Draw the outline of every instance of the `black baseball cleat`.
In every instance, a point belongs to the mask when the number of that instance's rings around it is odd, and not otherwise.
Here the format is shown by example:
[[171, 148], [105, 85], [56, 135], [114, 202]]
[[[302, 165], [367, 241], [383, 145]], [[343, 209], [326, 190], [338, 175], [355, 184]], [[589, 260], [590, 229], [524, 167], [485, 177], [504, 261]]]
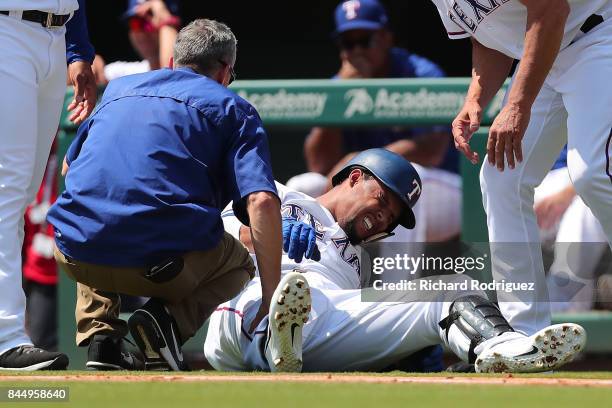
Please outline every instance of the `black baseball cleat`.
[[131, 334], [140, 350], [143, 354], [145, 361], [145, 369], [150, 370], [157, 370], [165, 368], [169, 366], [171, 370], [178, 371], [189, 371], [189, 367], [185, 361], [181, 349], [182, 343], [179, 331], [174, 320], [159, 300], [151, 298], [145, 305], [136, 310], [128, 320], [128, 326]]
[[65, 370], [69, 362], [67, 355], [59, 352], [51, 352], [29, 345], [23, 345], [11, 349], [0, 355], [0, 370], [21, 371], [52, 370]]
[[142, 358], [132, 351], [129, 351], [125, 345], [127, 339], [117, 338], [102, 334], [96, 334], [90, 341], [88, 352], [88, 360], [86, 364], [87, 369], [92, 370], [144, 370], [144, 362]]

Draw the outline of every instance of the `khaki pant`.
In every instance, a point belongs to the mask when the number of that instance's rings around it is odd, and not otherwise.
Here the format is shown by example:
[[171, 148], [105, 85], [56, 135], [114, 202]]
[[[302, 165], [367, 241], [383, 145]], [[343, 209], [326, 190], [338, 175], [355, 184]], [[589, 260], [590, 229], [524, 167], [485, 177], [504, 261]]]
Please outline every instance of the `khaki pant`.
[[224, 233], [222, 241], [212, 250], [190, 252], [183, 255], [184, 267], [178, 275], [167, 282], [155, 283], [145, 277], [148, 267], [115, 267], [82, 262], [66, 257], [55, 247], [55, 258], [70, 278], [77, 281], [77, 301], [75, 313], [77, 325], [76, 341], [77, 345], [86, 345], [94, 334], [102, 332], [118, 338], [127, 335], [127, 323], [119, 318], [120, 302], [119, 293], [131, 295], [151, 297], [160, 299], [176, 321], [183, 343], [195, 334], [218, 305], [236, 296], [254, 275], [255, 268], [249, 253], [243, 245], [228, 233]]

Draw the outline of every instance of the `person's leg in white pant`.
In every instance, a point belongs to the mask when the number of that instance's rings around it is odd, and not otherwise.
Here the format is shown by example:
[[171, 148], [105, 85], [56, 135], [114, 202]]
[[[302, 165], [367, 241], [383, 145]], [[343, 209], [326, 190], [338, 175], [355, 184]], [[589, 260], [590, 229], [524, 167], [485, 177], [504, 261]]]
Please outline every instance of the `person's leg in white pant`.
[[[446, 338], [443, 330], [438, 324], [448, 313], [450, 305], [456, 295], [442, 291], [431, 293], [427, 299], [421, 294], [400, 293], [403, 302], [362, 301], [362, 290], [342, 290], [314, 273], [304, 273], [311, 287], [312, 308], [308, 322], [303, 326], [303, 371], [332, 371], [381, 369], [410, 355], [424, 347], [444, 342]], [[239, 296], [221, 307], [211, 318], [205, 346], [205, 353], [208, 360], [217, 370], [268, 370], [268, 363], [262, 351], [266, 338], [266, 318], [251, 335], [245, 332], [257, 312], [261, 299], [261, 292], [257, 285], [252, 285]], [[452, 347], [467, 359], [469, 343], [460, 338], [459, 343]], [[462, 275], [445, 276], [448, 281], [462, 281], [470, 278]], [[412, 295], [417, 296], [421, 301], [410, 302], [406, 300]], [[381, 295], [372, 291], [374, 299], [379, 299]]]
[[612, 19], [608, 19], [588, 33], [560, 54], [558, 63], [563, 69], [557, 80], [557, 89], [562, 95], [568, 114], [567, 126], [568, 130], [568, 167], [571, 179], [577, 192], [599, 221], [609, 243], [612, 243], [612, 80]]
[[24, 331], [25, 298], [21, 284], [21, 247], [23, 240], [23, 219], [25, 207], [34, 196], [41, 182], [53, 137], [58, 126], [65, 88], [66, 69], [65, 56], [64, 29], [45, 30], [38, 24], [24, 22], [10, 17], [0, 16], [0, 35], [3, 39], [0, 43], [0, 118], [0, 137], [3, 146], [0, 150], [0, 354], [16, 346], [32, 343]]
[[590, 210], [584, 203], [580, 197], [575, 197], [561, 219], [554, 248], [554, 260], [549, 270], [548, 283], [552, 312], [572, 311], [576, 312], [591, 310], [595, 299], [595, 285], [597, 277], [595, 272], [604, 252], [608, 247], [605, 236], [599, 223]]
[[[358, 290], [342, 290], [313, 273], [303, 273], [311, 286], [312, 306], [308, 322], [303, 326], [303, 371], [325, 371], [380, 370], [428, 346], [444, 343], [462, 360], [476, 362], [477, 368], [486, 371], [542, 371], [548, 367], [544, 362], [551, 358], [563, 363], [574, 357], [585, 341], [584, 330], [578, 326], [569, 324], [550, 327], [536, 336], [530, 337], [514, 332], [491, 302], [479, 290], [470, 290], [471, 277], [459, 274], [438, 276], [434, 280], [458, 284], [465, 281], [468, 289], [428, 291], [380, 292], [373, 288]], [[261, 292], [257, 282], [236, 298], [220, 307], [211, 317], [208, 334], [204, 348], [206, 357], [213, 367], [222, 370], [269, 370], [264, 351], [267, 338], [267, 319], [263, 320], [252, 334], [246, 332], [259, 308]], [[568, 334], [565, 345], [559, 343], [559, 350], [548, 350], [543, 345], [535, 355], [531, 351], [535, 345]], [[564, 331], [575, 330], [576, 338]], [[557, 367], [552, 361], [548, 366]]]
[[566, 112], [560, 96], [545, 83], [536, 99], [532, 108], [531, 119], [522, 141], [523, 162], [516, 165], [515, 169], [506, 168], [502, 173], [488, 163], [486, 156], [483, 160], [480, 177], [484, 208], [487, 214], [487, 221], [492, 258], [493, 278], [498, 281], [535, 283], [535, 291], [507, 294], [503, 292], [498, 293], [499, 306], [504, 316], [517, 331], [530, 335], [550, 324], [550, 312], [540, 244], [540, 236], [533, 207], [534, 203], [534, 189], [540, 183], [552, 166], [566, 141]]
[[[548, 227], [540, 227], [541, 238], [544, 246], [552, 249], [554, 256], [547, 278], [551, 312], [576, 311], [586, 311], [592, 308], [595, 296], [595, 272], [603, 253], [608, 247], [605, 236], [599, 223], [592, 213], [579, 196], [574, 195], [573, 199], [560, 217], [559, 221]], [[543, 181], [535, 190], [535, 206], [547, 199], [559, 200], [557, 194], [572, 186], [567, 167], [562, 167], [549, 172]]]
[[[568, 171], [574, 187], [579, 195], [568, 209], [559, 230], [558, 242], [589, 242], [581, 246], [576, 245], [570, 250], [565, 246], [565, 255], [557, 256], [551, 270], [554, 276], [566, 271], [570, 276], [566, 276], [585, 286], [574, 295], [574, 306], [581, 310], [593, 302], [594, 279], [593, 272], [605, 247], [594, 243], [607, 239], [608, 244], [612, 244], [612, 114], [610, 109], [612, 102], [612, 21], [607, 19], [560, 53], [556, 64], [558, 71], [552, 78], [551, 83], [562, 96], [568, 115], [567, 123], [568, 135]], [[583, 207], [582, 200], [589, 208]], [[591, 213], [598, 219], [593, 220]], [[556, 244], [562, 248], [565, 244]], [[567, 284], [566, 291], [571, 290]]]

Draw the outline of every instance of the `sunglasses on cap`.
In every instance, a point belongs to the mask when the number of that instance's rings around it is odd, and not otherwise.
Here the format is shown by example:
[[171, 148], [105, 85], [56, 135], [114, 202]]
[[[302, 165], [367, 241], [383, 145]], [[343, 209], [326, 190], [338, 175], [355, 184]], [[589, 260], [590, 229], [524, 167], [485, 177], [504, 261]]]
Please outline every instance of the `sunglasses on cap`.
[[369, 34], [371, 35], [366, 35], [358, 38], [340, 37], [337, 42], [339, 47], [344, 50], [350, 51], [354, 48], [358, 46], [364, 49], [370, 48], [374, 46], [374, 34]]
[[234, 70], [233, 66], [220, 59], [217, 61], [223, 65], [224, 66], [229, 66], [230, 76], [228, 84], [228, 85], [235, 81], [237, 77], [237, 76]]

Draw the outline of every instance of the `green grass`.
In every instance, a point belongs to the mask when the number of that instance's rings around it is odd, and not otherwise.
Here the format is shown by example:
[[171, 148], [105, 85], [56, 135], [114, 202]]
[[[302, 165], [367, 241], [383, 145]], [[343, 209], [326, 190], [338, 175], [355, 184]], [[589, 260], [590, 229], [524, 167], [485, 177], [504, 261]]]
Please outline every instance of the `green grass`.
[[[22, 403], [14, 406], [24, 407], [31, 406], [70, 406], [91, 408], [102, 407], [159, 407], [174, 408], [186, 406], [191, 407], [237, 407], [254, 408], [258, 407], [317, 408], [322, 407], [345, 408], [368, 407], [471, 407], [507, 407], [552, 406], [556, 407], [601, 406], [612, 399], [612, 389], [595, 388], [498, 386], [408, 384], [335, 384], [307, 383], [110, 383], [106, 382], [97, 384], [66, 382], [70, 395], [70, 403]], [[35, 384], [18, 384], [22, 386], [44, 386], [43, 381]]]
[[[70, 403], [23, 403], [9, 405], [19, 407], [68, 407], [102, 408], [127, 407], [156, 407], [173, 408], [184, 407], [223, 408], [227, 407], [254, 408], [313, 408], [326, 407], [341, 408], [378, 407], [382, 408], [459, 407], [547, 407], [606, 406], [612, 399], [612, 388], [544, 386], [435, 384], [309, 383], [283, 382], [211, 382], [183, 383], [154, 381], [148, 382], [112, 382], [112, 375], [135, 374], [124, 372], [107, 372], [108, 378], [101, 379], [99, 383], [66, 381], [62, 382], [44, 381], [33, 382], [19, 381], [0, 381], [1, 388], [13, 385], [21, 387], [65, 386], [69, 387]], [[546, 375], [512, 375], [516, 377], [577, 378], [611, 379], [612, 372], [560, 372]], [[96, 372], [65, 371], [35, 373], [45, 375], [100, 375]], [[181, 373], [186, 376], [203, 374], [223, 377], [228, 373], [204, 372]], [[380, 375], [414, 376], [410, 373], [392, 372]], [[448, 374], [420, 374], [420, 376], [448, 376]], [[155, 376], [160, 374], [142, 372], [141, 376]], [[351, 373], [356, 376], [373, 374], [367, 373]], [[3, 374], [18, 377], [22, 374]], [[247, 377], [254, 374], [244, 373]]]

